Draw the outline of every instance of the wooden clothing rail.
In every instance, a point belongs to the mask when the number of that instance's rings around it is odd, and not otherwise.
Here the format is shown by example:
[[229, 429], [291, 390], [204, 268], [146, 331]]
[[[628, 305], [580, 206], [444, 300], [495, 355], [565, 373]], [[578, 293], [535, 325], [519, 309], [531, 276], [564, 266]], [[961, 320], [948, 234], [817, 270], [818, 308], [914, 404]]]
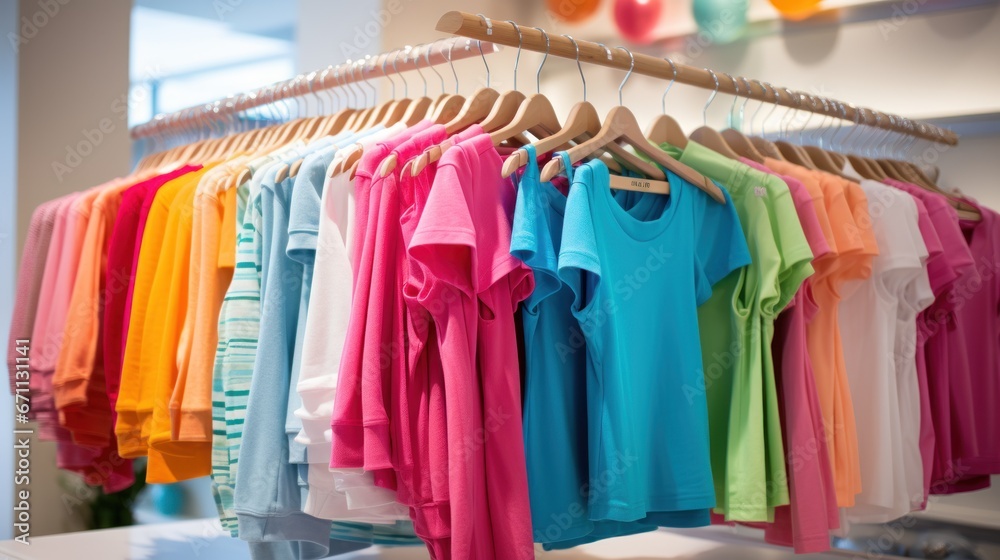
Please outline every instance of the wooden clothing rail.
[[958, 136], [952, 131], [899, 116], [781, 87], [774, 87], [756, 80], [737, 77], [739, 85], [734, 84], [728, 74], [682, 64], [640, 53], [630, 53], [622, 48], [609, 48], [594, 42], [576, 40], [576, 45], [569, 39], [558, 34], [548, 34], [526, 25], [516, 27], [507, 21], [491, 19], [485, 16], [458, 11], [449, 11], [439, 19], [435, 29], [450, 34], [492, 42], [574, 60], [579, 56], [579, 61], [623, 70], [667, 80], [674, 79], [678, 82], [727, 94], [739, 96], [850, 121], [950, 145], [958, 144]]
[[343, 86], [368, 80], [449, 63], [453, 61], [492, 54], [500, 51], [500, 46], [488, 41], [453, 38], [446, 38], [425, 44], [393, 50], [364, 59], [345, 62], [251, 91], [235, 94], [226, 98], [190, 107], [171, 113], [157, 115], [148, 122], [133, 127], [130, 132], [133, 139], [155, 136], [179, 130], [189, 130], [194, 127], [235, 115], [247, 110], [314, 92]]

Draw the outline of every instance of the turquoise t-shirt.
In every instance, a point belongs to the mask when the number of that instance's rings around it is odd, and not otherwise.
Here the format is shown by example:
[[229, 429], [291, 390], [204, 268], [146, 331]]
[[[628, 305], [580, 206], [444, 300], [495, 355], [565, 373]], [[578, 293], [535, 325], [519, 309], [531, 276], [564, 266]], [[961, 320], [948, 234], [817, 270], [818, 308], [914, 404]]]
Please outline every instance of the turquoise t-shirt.
[[[587, 506], [587, 485], [589, 478], [587, 447], [586, 352], [584, 335], [572, 313], [573, 291], [559, 279], [557, 261], [561, 242], [566, 195], [553, 184], [540, 181], [534, 146], [527, 145], [528, 163], [520, 180], [513, 221], [511, 253], [531, 267], [535, 277], [535, 290], [521, 304], [525, 358], [525, 392], [523, 410], [523, 426], [534, 541], [546, 544], [545, 549], [570, 547], [594, 540], [655, 530], [654, 526], [635, 523], [613, 523], [591, 520]], [[625, 191], [617, 191], [614, 196], [635, 216], [646, 212], [654, 200]]]
[[697, 306], [709, 299], [713, 285], [733, 271], [751, 262], [737, 215], [727, 193], [725, 205], [715, 202], [704, 192], [667, 170], [672, 192], [668, 195], [645, 194], [655, 202], [647, 216], [638, 219], [625, 210], [611, 192], [608, 168], [597, 159], [576, 169], [566, 205], [558, 265], [559, 276], [574, 292], [573, 312], [586, 339], [589, 479], [589, 513], [591, 520], [634, 521], [673, 526], [706, 525], [715, 499], [709, 452], [707, 406], [703, 392], [685, 391], [685, 387], [699, 387], [703, 381]]

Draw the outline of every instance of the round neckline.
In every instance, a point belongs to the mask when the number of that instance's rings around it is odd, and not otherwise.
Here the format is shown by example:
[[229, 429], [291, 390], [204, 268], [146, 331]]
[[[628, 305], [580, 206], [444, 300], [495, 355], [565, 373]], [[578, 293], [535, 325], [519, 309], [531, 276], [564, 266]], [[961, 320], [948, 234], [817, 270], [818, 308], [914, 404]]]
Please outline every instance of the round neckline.
[[[664, 170], [671, 185], [670, 194], [657, 196], [667, 196], [668, 200], [659, 216], [652, 220], [641, 220], [634, 217], [615, 200], [610, 188], [610, 173], [605, 164], [599, 160], [594, 159], [586, 165], [586, 170], [592, 174], [594, 182], [586, 188], [596, 189], [600, 191], [597, 196], [604, 201], [605, 206], [621, 232], [638, 241], [650, 241], [660, 236], [665, 231], [672, 221], [684, 189], [680, 187], [682, 180], [669, 170]], [[577, 172], [584, 171], [584, 167], [580, 167]]]

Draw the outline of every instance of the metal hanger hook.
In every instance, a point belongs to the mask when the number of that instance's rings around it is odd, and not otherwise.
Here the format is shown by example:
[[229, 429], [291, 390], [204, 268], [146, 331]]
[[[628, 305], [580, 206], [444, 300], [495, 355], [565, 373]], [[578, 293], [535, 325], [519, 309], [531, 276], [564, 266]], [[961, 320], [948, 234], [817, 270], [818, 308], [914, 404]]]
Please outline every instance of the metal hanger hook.
[[713, 70], [706, 68], [713, 80], [714, 84], [714, 90], [710, 95], [703, 109], [703, 125], [707, 126], [707, 111], [709, 107], [714, 100], [718, 93], [719, 89], [719, 82], [718, 78], [716, 74]]
[[672, 71], [672, 77], [670, 81], [664, 91], [661, 98], [661, 113], [666, 114], [665, 104], [665, 100], [667, 95], [674, 84], [676, 80], [678, 74], [678, 70], [672, 58], [668, 57], [664, 57], [664, 60], [668, 62], [671, 67]]
[[372, 71], [375, 67], [375, 58], [373, 58], [369, 55], [365, 55], [365, 59], [361, 61], [360, 70], [364, 84], [371, 92], [373, 105], [377, 99], [377, 89], [371, 84], [370, 79], [366, 72]]
[[483, 62], [486, 72], [486, 87], [489, 88], [491, 81], [491, 74], [490, 69], [487, 63], [485, 55], [483, 51], [481, 41], [477, 41], [477, 46]]
[[400, 74], [396, 62], [401, 52], [398, 48], [394, 53], [392, 61], [392, 67], [395, 74], [399, 76], [404, 85], [404, 92], [403, 97], [408, 99], [408, 84], [406, 80]]
[[[486, 69], [486, 87], [490, 88], [490, 70], [483, 51], [481, 41], [477, 41], [479, 51], [485, 67]], [[476, 15], [484, 20], [487, 28], [485, 33], [489, 36], [491, 36], [493, 32], [493, 27], [490, 19], [481, 13]], [[467, 42], [467, 48], [471, 44]]]
[[564, 37], [571, 41], [575, 49], [576, 55], [576, 62], [581, 79], [583, 88], [583, 101], [587, 101], [587, 85], [586, 81], [580, 60], [579, 55], [579, 46], [575, 39], [572, 36], [563, 34], [563, 38]]
[[517, 91], [517, 76], [520, 56], [521, 56], [523, 40], [522, 34], [517, 23], [511, 20], [507, 20], [505, 21], [513, 26], [518, 37], [518, 48], [515, 59], [513, 74], [513, 89]]
[[546, 49], [542, 59], [536, 72], [536, 94], [540, 94], [540, 76], [545, 63], [549, 54], [550, 46], [550, 40], [546, 31], [539, 27], [533, 27], [543, 35], [546, 45]]
[[618, 91], [619, 101], [619, 105], [623, 105], [623, 89], [633, 72], [635, 63], [634, 56], [629, 49], [622, 46], [615, 47], [624, 50], [628, 55], [630, 59], [630, 66], [623, 80], [619, 86]]
[[455, 83], [455, 94], [457, 95], [459, 92], [459, 79], [453, 62], [452, 53], [454, 46], [457, 41], [457, 39], [450, 42], [447, 52], [447, 57], [453, 76]]
[[786, 111], [786, 112], [779, 124], [779, 136], [783, 138], [787, 138], [789, 129], [797, 114], [798, 113], [801, 102], [797, 94], [793, 95], [792, 91], [787, 87], [782, 88], [790, 99], [795, 102], [795, 106], [793, 110]]
[[420, 47], [426, 46], [426, 43], [414, 46], [413, 51], [415, 69], [421, 79], [423, 83], [423, 97], [428, 97], [428, 84], [426, 78], [423, 74], [421, 70], [419, 65], [420, 57]]
[[[747, 80], [748, 84], [752, 82], [760, 86], [761, 99], [760, 104], [750, 117], [750, 135], [753, 136], [753, 124], [757, 119], [757, 115], [764, 106], [767, 101], [767, 88], [760, 82], [756, 80]], [[771, 114], [772, 113], [768, 113], [760, 124], [760, 133], [762, 137], [764, 134], [764, 123]], [[753, 87], [750, 87], [750, 93], [753, 94]], [[774, 111], [773, 106], [770, 111]]]
[[[386, 70], [386, 66], [389, 56], [389, 52], [382, 56], [381, 71], [384, 77], [390, 81], [391, 87], [391, 95], [392, 99], [396, 99], [396, 88], [394, 80], [389, 76]], [[347, 62], [350, 63], [350, 61]]]
[[[735, 128], [733, 125], [735, 108], [740, 94], [738, 79], [727, 73], [722, 73], [731, 80], [735, 91], [732, 104], [727, 116], [727, 126], [730, 128]], [[741, 115], [740, 123], [742, 127], [742, 113]]]
[[444, 79], [440, 72], [438, 72], [433, 64], [431, 63], [430, 56], [434, 46], [439, 43], [436, 41], [427, 45], [427, 48], [424, 53], [426, 63], [429, 69], [435, 73], [438, 77], [441, 83], [441, 91], [443, 96], [445, 89], [445, 84]]

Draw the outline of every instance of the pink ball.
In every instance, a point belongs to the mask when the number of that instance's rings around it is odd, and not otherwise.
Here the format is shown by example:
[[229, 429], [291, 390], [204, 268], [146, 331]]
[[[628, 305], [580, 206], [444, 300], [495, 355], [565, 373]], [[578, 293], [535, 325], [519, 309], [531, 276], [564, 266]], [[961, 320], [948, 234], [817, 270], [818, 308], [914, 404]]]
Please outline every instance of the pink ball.
[[635, 43], [645, 44], [652, 41], [651, 33], [658, 23], [662, 7], [661, 0], [615, 0], [614, 9], [614, 19], [619, 31], [626, 40]]

